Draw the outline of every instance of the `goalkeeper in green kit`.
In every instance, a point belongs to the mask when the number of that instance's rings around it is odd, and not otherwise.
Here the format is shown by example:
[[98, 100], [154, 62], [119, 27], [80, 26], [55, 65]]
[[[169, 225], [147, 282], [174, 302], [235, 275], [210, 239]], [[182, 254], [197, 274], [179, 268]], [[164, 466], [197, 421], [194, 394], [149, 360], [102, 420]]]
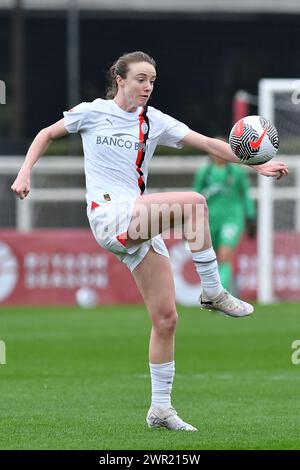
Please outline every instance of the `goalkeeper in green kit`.
[[253, 238], [256, 234], [256, 211], [254, 203], [250, 195], [248, 175], [242, 166], [230, 164], [215, 157], [211, 157], [212, 161], [210, 164], [200, 167], [196, 173], [194, 178], [193, 189], [202, 194], [206, 197], [209, 210], [209, 219], [213, 246], [216, 252], [219, 265], [219, 270], [222, 284], [226, 290], [230, 290], [232, 279], [232, 264], [234, 252], [239, 243], [245, 229], [247, 229], [248, 235]]

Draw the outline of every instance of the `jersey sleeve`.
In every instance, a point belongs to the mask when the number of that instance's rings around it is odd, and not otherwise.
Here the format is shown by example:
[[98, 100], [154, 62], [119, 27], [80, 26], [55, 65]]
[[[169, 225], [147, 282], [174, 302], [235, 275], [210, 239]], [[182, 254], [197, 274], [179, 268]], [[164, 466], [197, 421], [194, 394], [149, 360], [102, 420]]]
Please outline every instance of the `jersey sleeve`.
[[166, 114], [162, 113], [163, 121], [164, 122], [163, 131], [160, 136], [158, 141], [158, 145], [165, 145], [165, 146], [181, 148], [184, 146], [180, 144], [180, 142], [190, 130], [188, 126], [172, 117]]
[[66, 129], [69, 133], [76, 133], [81, 131], [88, 127], [88, 119], [91, 108], [91, 103], [86, 102], [82, 102], [68, 111], [63, 111], [64, 119], [64, 125]]

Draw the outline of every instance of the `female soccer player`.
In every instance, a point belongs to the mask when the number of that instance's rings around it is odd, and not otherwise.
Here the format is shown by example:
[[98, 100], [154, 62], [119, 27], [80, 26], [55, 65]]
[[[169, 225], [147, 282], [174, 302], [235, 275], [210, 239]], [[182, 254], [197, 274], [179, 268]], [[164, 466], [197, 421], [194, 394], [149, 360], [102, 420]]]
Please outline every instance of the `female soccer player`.
[[[181, 227], [190, 246], [195, 267], [201, 278], [202, 288], [199, 306], [220, 311], [227, 315], [240, 317], [252, 314], [252, 306], [230, 295], [221, 285], [215, 253], [212, 248], [205, 197], [195, 192], [169, 192], [146, 195], [145, 190], [149, 163], [157, 145], [179, 147], [186, 144], [232, 162], [240, 162], [226, 143], [207, 137], [189, 129], [186, 125], [152, 107], [147, 106], [156, 78], [156, 66], [154, 60], [145, 53], [139, 51], [122, 55], [112, 66], [109, 72], [110, 82], [106, 99], [97, 99], [90, 103], [83, 102], [64, 114], [64, 118], [40, 131], [32, 143], [12, 188], [16, 195], [22, 199], [30, 192], [30, 174], [32, 167], [44, 152], [51, 141], [70, 133], [80, 132], [83, 143], [87, 192], [87, 212], [93, 234], [100, 245], [115, 254], [131, 271], [144, 300], [152, 322], [149, 355], [152, 389], [152, 402], [146, 419], [149, 427], [164, 427], [177, 430], [196, 431], [196, 428], [180, 419], [171, 404], [171, 392], [175, 370], [174, 355], [174, 336], [177, 317], [173, 277], [167, 250], [160, 234], [165, 230]], [[254, 168], [262, 175], [280, 177], [287, 174], [287, 167], [284, 163], [270, 162]]]

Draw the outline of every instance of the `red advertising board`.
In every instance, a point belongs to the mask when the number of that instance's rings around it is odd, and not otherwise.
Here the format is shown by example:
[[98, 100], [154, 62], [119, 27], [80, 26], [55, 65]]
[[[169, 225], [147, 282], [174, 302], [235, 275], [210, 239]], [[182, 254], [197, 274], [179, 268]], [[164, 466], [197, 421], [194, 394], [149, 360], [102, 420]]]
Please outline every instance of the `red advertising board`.
[[25, 234], [20, 234], [15, 231], [7, 230], [0, 231], [0, 304], [13, 305], [74, 304], [76, 291], [83, 286], [87, 286], [97, 291], [99, 302], [104, 304], [141, 302], [140, 298], [131, 275], [126, 266], [121, 263], [110, 253], [104, 250], [97, 244], [89, 230], [67, 230], [38, 230]]
[[[273, 245], [273, 250], [274, 254], [273, 261], [273, 289], [275, 298], [279, 299], [300, 300], [300, 234], [295, 232], [276, 232], [274, 236]], [[244, 298], [255, 298], [256, 294], [257, 278], [256, 273], [260, 266], [257, 266], [256, 245], [255, 241], [244, 238], [241, 243], [236, 253], [235, 260], [235, 268], [237, 284], [239, 291]]]
[[[115, 256], [101, 248], [96, 242], [88, 229], [71, 230], [53, 230], [36, 230], [24, 235], [12, 230], [0, 230], [0, 305], [21, 305], [74, 304], [76, 300], [76, 293], [82, 286], [86, 286], [96, 293], [99, 304], [130, 303], [138, 303], [142, 301], [129, 270]], [[300, 236], [295, 234], [279, 233], [275, 235], [274, 282], [275, 295], [279, 298], [300, 299]], [[199, 293], [199, 280], [194, 268], [189, 251], [181, 240], [167, 240], [175, 281], [177, 301], [182, 304], [191, 305], [196, 304]], [[256, 243], [245, 238], [238, 249], [235, 261], [235, 271], [236, 287], [241, 297], [247, 299], [255, 299], [257, 278]]]

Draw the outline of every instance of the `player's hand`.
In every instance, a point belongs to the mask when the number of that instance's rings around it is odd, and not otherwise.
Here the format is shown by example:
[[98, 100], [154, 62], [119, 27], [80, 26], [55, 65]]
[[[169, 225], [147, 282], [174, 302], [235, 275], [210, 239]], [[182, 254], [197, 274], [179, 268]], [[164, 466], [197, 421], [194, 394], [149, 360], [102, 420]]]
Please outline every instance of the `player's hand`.
[[27, 196], [30, 191], [30, 180], [29, 175], [25, 174], [18, 174], [18, 175], [11, 187], [12, 191], [21, 199], [23, 199]]
[[284, 176], [288, 176], [288, 167], [284, 162], [270, 161], [269, 162], [259, 165], [253, 167], [258, 173], [264, 176], [271, 177], [275, 177], [279, 180], [280, 179]]

